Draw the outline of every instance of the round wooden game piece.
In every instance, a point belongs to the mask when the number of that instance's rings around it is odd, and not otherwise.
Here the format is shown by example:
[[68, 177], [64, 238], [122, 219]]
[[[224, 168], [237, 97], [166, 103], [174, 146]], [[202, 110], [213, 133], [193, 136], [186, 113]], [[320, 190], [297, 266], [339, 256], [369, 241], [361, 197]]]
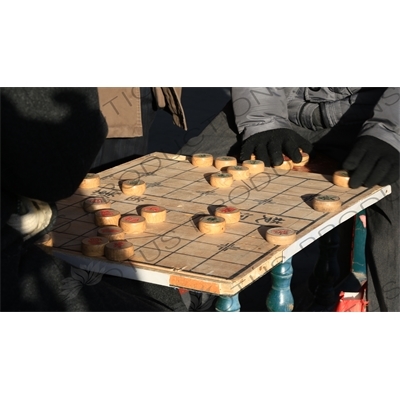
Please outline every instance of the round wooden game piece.
[[91, 173], [87, 173], [85, 177], [79, 186], [81, 188], [86, 189], [95, 188], [99, 186], [100, 184], [100, 176], [97, 174]]
[[223, 207], [218, 207], [215, 211], [215, 216], [224, 218], [227, 224], [236, 223], [240, 221], [240, 211], [238, 208], [230, 206], [225, 206]]
[[96, 256], [100, 257], [104, 255], [105, 244], [110, 243], [108, 239], [104, 237], [99, 237], [98, 236], [94, 237], [84, 238], [81, 242], [81, 251], [84, 255], [92, 257], [96, 257]]
[[130, 180], [126, 180], [122, 181], [121, 186], [121, 190], [124, 194], [132, 196], [140, 196], [144, 193], [146, 189], [146, 185], [144, 181], [139, 179], [132, 179]]
[[275, 166], [273, 167], [276, 169], [291, 170], [293, 167], [293, 163], [291, 159], [286, 156], [283, 156], [283, 163], [281, 165]]
[[125, 233], [121, 227], [117, 226], [110, 225], [108, 226], [104, 226], [98, 229], [97, 232], [99, 236], [107, 238], [110, 241], [118, 240], [122, 240], [125, 239]]
[[227, 172], [231, 174], [234, 180], [244, 180], [249, 178], [250, 174], [249, 168], [248, 168], [245, 166], [231, 166], [227, 168]]
[[338, 186], [346, 188], [349, 188], [349, 183], [350, 177], [347, 171], [343, 170], [338, 170], [340, 171], [336, 171], [333, 175], [333, 183]]
[[221, 217], [213, 216], [207, 216], [202, 218], [201, 218], [199, 222], [199, 229], [202, 233], [207, 234], [215, 234], [222, 233], [225, 231], [226, 223], [225, 219]]
[[108, 200], [103, 197], [91, 197], [84, 200], [83, 207], [86, 212], [94, 212], [98, 210], [111, 208], [111, 204]]
[[144, 217], [147, 223], [159, 223], [165, 221], [166, 217], [166, 209], [163, 207], [153, 205], [155, 206], [146, 206], [141, 209], [141, 216]]
[[227, 156], [220, 156], [222, 157], [217, 157], [214, 161], [214, 165], [216, 168], [221, 170], [223, 168], [231, 166], [236, 166], [237, 164], [237, 160], [235, 157]]
[[41, 245], [51, 247], [53, 246], [53, 237], [51, 233], [52, 232], [48, 233], [39, 238], [35, 243], [37, 245]]
[[228, 187], [232, 185], [234, 179], [233, 178], [232, 174], [223, 172], [219, 172], [217, 173], [211, 174], [210, 178], [210, 182], [211, 186], [219, 188]]
[[277, 227], [275, 228], [271, 228], [267, 230], [266, 235], [266, 239], [269, 243], [277, 245], [287, 245], [293, 243], [296, 239], [296, 232], [289, 228], [285, 228]]
[[293, 166], [303, 166], [307, 164], [309, 160], [309, 154], [306, 153], [301, 151], [302, 159], [299, 163], [295, 163], [292, 161]]
[[191, 159], [191, 161], [194, 166], [201, 167], [205, 167], [212, 166], [213, 164], [213, 157], [211, 154], [201, 153], [197, 153], [199, 154], [194, 154]]
[[116, 225], [118, 226], [121, 215], [119, 211], [112, 209], [102, 209], [104, 210], [99, 210], [94, 213], [95, 218], [95, 222], [97, 226]]
[[257, 174], [265, 171], [265, 166], [264, 162], [261, 160], [257, 160], [253, 159], [255, 160], [246, 160], [242, 162], [242, 166], [248, 167], [250, 174]]
[[313, 198], [312, 202], [312, 206], [316, 211], [325, 212], [332, 212], [336, 211], [341, 208], [341, 201], [339, 197], [334, 195], [318, 195]]
[[112, 241], [106, 244], [104, 250], [105, 257], [110, 260], [115, 261], [124, 261], [128, 259], [134, 255], [134, 249], [133, 244], [125, 240], [118, 240], [116, 241]]
[[135, 215], [126, 215], [121, 218], [119, 222], [120, 227], [126, 232], [128, 233], [132, 233], [134, 234], [143, 232], [146, 228], [146, 220], [143, 216]]

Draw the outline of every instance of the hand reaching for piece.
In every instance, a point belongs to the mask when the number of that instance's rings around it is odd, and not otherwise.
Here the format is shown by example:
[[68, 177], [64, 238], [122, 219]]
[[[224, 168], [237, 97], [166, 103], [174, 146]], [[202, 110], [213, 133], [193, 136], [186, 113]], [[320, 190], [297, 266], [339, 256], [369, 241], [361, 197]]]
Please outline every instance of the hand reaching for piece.
[[349, 171], [350, 177], [349, 186], [352, 188], [357, 188], [362, 185], [366, 187], [371, 187], [377, 185], [383, 186], [391, 184], [395, 182], [399, 179], [399, 163], [400, 153], [392, 146], [386, 142], [375, 137], [369, 136], [363, 136], [358, 139], [349, 155], [343, 163], [343, 169]]
[[253, 153], [256, 157], [256, 158], [263, 161], [267, 167], [274, 166], [280, 166], [283, 162], [283, 153], [296, 163], [300, 162], [302, 158], [300, 151], [300, 149], [304, 152], [308, 153], [311, 151], [312, 147], [311, 143], [292, 130], [283, 128], [256, 133], [245, 140], [242, 146], [240, 156], [241, 160], [249, 160]]

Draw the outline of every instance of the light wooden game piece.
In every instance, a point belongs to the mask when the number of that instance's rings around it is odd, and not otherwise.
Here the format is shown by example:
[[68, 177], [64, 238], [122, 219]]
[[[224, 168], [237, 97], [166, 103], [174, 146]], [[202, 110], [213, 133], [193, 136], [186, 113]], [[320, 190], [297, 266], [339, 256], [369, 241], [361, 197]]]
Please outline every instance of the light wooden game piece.
[[201, 153], [197, 153], [199, 154], [194, 154], [191, 159], [191, 161], [194, 166], [201, 167], [205, 167], [212, 166], [213, 164], [213, 157], [211, 154]]
[[306, 153], [301, 151], [302, 159], [299, 163], [295, 163], [292, 161], [293, 166], [303, 166], [307, 164], [309, 160], [309, 154]]
[[134, 255], [134, 249], [133, 244], [125, 240], [119, 240], [117, 241], [112, 241], [107, 244], [104, 249], [104, 253], [107, 259], [114, 261], [124, 261], [128, 259]]
[[284, 159], [282, 164], [277, 166], [274, 166], [275, 169], [291, 170], [293, 167], [293, 163], [291, 159], [285, 156], [283, 156], [283, 160]]
[[146, 228], [146, 220], [143, 216], [135, 215], [126, 215], [121, 218], [119, 222], [120, 227], [126, 232], [128, 233], [132, 233], [132, 234], [144, 232]]
[[141, 209], [141, 216], [144, 217], [147, 223], [160, 223], [166, 220], [166, 210], [164, 207], [158, 206], [146, 206]]
[[117, 226], [109, 225], [110, 226], [105, 226], [98, 229], [97, 233], [99, 236], [107, 238], [110, 241], [118, 240], [122, 240], [125, 239], [125, 233], [121, 227]]
[[207, 234], [215, 234], [222, 233], [225, 231], [226, 223], [225, 219], [221, 217], [213, 216], [207, 216], [202, 218], [201, 218], [199, 222], [199, 229], [202, 233]]
[[119, 220], [121, 216], [120, 212], [116, 210], [112, 209], [102, 209], [104, 210], [99, 210], [95, 212], [94, 217], [95, 215], [95, 222], [97, 226], [115, 225], [119, 225]]
[[211, 174], [210, 178], [210, 182], [211, 186], [219, 188], [228, 187], [232, 185], [234, 179], [233, 178], [232, 174], [225, 172], [220, 172], [212, 174]]
[[336, 171], [333, 176], [333, 183], [338, 186], [346, 188], [349, 188], [349, 183], [350, 177], [347, 171], [343, 170], [338, 170], [340, 171]]
[[252, 153], [250, 157], [250, 160], [256, 160], [256, 156]]
[[100, 176], [97, 174], [92, 173], [88, 173], [83, 180], [79, 186], [81, 188], [86, 189], [95, 188], [99, 186], [100, 184]]
[[248, 168], [245, 166], [231, 166], [227, 168], [227, 172], [231, 174], [234, 180], [244, 180], [249, 178], [250, 177], [250, 173], [249, 168]]
[[223, 207], [218, 207], [215, 212], [215, 216], [224, 218], [227, 224], [236, 223], [240, 221], [240, 217], [241, 217], [240, 211], [238, 208], [229, 206], [230, 207], [227, 206]]
[[146, 185], [144, 181], [139, 179], [132, 179], [130, 180], [126, 180], [122, 181], [121, 186], [121, 191], [125, 194], [132, 196], [140, 196], [144, 193], [146, 189]]
[[277, 245], [287, 245], [293, 243], [296, 239], [296, 232], [289, 228], [285, 228], [277, 227], [275, 228], [271, 228], [267, 230], [266, 235], [266, 239], [269, 243]]
[[109, 241], [108, 239], [104, 237], [99, 237], [98, 236], [94, 237], [84, 238], [81, 242], [81, 251], [84, 255], [92, 257], [100, 257], [104, 255], [104, 251], [105, 245], [110, 242]]
[[38, 239], [35, 243], [37, 245], [41, 245], [51, 247], [53, 246], [53, 237], [51, 233], [47, 233]]
[[222, 157], [217, 157], [214, 162], [214, 166], [218, 169], [220, 170], [223, 168], [231, 166], [236, 166], [237, 164], [237, 160], [235, 157], [227, 156], [220, 156]]
[[242, 166], [248, 167], [250, 174], [257, 174], [265, 171], [265, 165], [263, 161], [261, 160], [255, 160], [250, 159], [252, 160], [246, 160], [242, 162]]
[[332, 212], [336, 211], [341, 208], [341, 201], [339, 197], [338, 196], [330, 195], [318, 195], [313, 198], [312, 202], [312, 206], [316, 211], [325, 212]]
[[107, 209], [111, 208], [111, 203], [103, 197], [91, 197], [84, 200], [83, 207], [86, 212], [94, 212], [103, 209]]

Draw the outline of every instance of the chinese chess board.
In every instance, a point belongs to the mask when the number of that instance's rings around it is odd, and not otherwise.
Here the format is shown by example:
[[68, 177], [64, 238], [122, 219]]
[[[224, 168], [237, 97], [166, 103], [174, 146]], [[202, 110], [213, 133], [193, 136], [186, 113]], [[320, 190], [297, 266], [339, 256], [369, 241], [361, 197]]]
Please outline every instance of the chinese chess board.
[[[336, 226], [390, 193], [390, 186], [384, 187], [350, 189], [334, 186], [330, 175], [296, 171], [288, 171], [266, 168], [264, 172], [241, 181], [234, 181], [230, 188], [217, 188], [210, 185], [208, 177], [219, 170], [214, 167], [196, 167], [191, 164], [189, 157], [162, 153], [153, 153], [99, 173], [101, 179], [100, 186], [92, 189], [79, 189], [70, 197], [58, 202], [59, 215], [53, 231], [53, 247], [48, 249], [54, 255], [80, 268], [168, 286], [177, 287], [223, 295], [232, 295], [237, 293], [281, 262], [290, 257]], [[104, 257], [86, 257], [81, 252], [81, 242], [83, 238], [96, 236], [98, 228], [95, 223], [93, 214], [85, 211], [82, 205], [85, 199], [99, 196], [106, 198], [111, 204], [111, 208], [119, 211], [122, 215], [140, 215], [141, 207], [149, 205], [163, 206], [167, 211], [166, 221], [159, 223], [149, 224], [143, 233], [126, 234], [126, 239], [134, 245], [134, 255], [124, 262], [111, 261]], [[216, 234], [202, 234], [198, 227], [198, 220], [205, 215], [212, 215], [218, 206], [232, 206], [241, 210], [240, 222], [226, 225], [225, 232]], [[265, 240], [266, 230], [272, 227], [291, 228], [298, 234], [294, 243], [283, 246], [271, 244]], [[340, 196], [342, 203], [340, 210], [330, 213], [317, 212], [311, 207], [310, 201], [317, 194]], [[139, 178], [146, 182], [146, 191], [140, 196], [129, 196], [121, 192], [120, 184], [122, 180]]]

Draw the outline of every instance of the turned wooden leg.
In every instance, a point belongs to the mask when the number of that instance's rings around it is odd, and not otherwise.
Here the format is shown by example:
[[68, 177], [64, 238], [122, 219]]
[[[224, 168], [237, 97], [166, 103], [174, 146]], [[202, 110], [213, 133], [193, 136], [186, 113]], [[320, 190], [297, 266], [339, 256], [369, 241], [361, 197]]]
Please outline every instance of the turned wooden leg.
[[286, 261], [281, 263], [272, 269], [271, 274], [272, 282], [272, 286], [270, 291], [267, 297], [266, 303], [268, 311], [277, 312], [289, 312], [293, 311], [294, 305], [294, 301], [293, 296], [290, 289], [291, 280], [293, 273], [292, 262], [291, 258]]
[[237, 295], [229, 296], [224, 296], [222, 295], [217, 299], [215, 307], [216, 311], [223, 312], [240, 312], [239, 294], [235, 294]]
[[366, 267], [366, 256], [365, 251], [367, 231], [366, 226], [366, 216], [365, 209], [356, 215], [355, 220], [354, 236], [353, 240], [352, 261], [352, 271], [360, 282], [365, 282], [367, 274]]

